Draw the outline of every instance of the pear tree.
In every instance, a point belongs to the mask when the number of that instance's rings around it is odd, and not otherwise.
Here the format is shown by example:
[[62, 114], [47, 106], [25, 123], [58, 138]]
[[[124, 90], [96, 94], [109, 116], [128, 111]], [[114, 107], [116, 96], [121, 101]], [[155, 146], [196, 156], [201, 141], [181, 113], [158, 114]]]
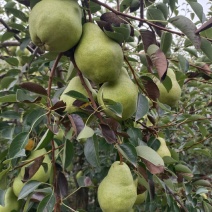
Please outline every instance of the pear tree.
[[212, 107], [212, 35], [211, 2], [182, 0], [109, 0], [1, 0], [0, 5], [0, 158], [0, 211], [47, 211], [64, 212], [68, 211], [97, 212], [151, 212], [156, 211], [191, 212], [212, 211], [211, 175]]

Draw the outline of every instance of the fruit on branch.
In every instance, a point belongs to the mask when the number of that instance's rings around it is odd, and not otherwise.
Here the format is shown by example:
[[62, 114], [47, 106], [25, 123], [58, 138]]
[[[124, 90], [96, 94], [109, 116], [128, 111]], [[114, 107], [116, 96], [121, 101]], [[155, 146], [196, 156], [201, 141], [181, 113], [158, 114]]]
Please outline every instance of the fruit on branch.
[[[102, 85], [97, 94], [97, 99], [99, 104], [102, 108], [104, 110], [105, 114], [119, 121], [128, 119], [129, 118], [136, 112], [137, 106], [138, 90], [137, 86], [133, 83], [128, 74], [126, 69], [122, 68], [119, 78], [116, 80], [111, 82], [107, 82]], [[106, 103], [107, 99], [111, 100], [122, 105], [122, 117], [119, 116], [109, 109], [109, 108]]]
[[147, 192], [148, 191], [144, 191], [143, 193], [138, 194], [136, 200], [134, 204], [137, 205], [141, 204], [146, 200]]
[[[66, 93], [72, 90], [76, 91], [82, 94], [87, 97], [88, 97], [88, 94], [85, 88], [82, 84], [79, 76], [75, 76], [77, 77], [72, 78], [69, 83], [65, 90], [63, 92], [60, 98], [60, 100], [61, 100], [66, 103], [66, 107], [65, 111], [69, 112], [67, 113], [71, 113], [81, 110], [78, 107], [74, 106], [73, 105], [73, 104], [76, 99], [73, 97], [69, 97], [71, 96], [66, 95]], [[95, 99], [96, 97], [96, 92], [91, 86], [90, 81], [89, 83], [88, 79], [84, 78], [84, 80], [87, 86], [92, 93], [92, 95]]]
[[136, 200], [137, 196], [136, 186], [135, 186], [131, 172], [128, 166], [124, 162], [120, 163], [120, 161], [115, 161], [111, 166], [107, 175], [100, 184], [97, 191], [98, 199], [101, 208], [103, 212], [129, 212], [132, 208]]
[[13, 211], [18, 211], [20, 206], [20, 201], [17, 200], [17, 198], [13, 192], [13, 191], [12, 187], [9, 187], [6, 191], [4, 201], [4, 206], [0, 205], [0, 211], [3, 212], [9, 212], [15, 210]]
[[[51, 161], [47, 153], [44, 157], [43, 162], [41, 163], [46, 163], [47, 165], [47, 169], [46, 171], [42, 165], [41, 165], [37, 171], [31, 178], [30, 180], [36, 180], [42, 182], [47, 182], [50, 176], [51, 168], [52, 166]], [[30, 155], [27, 159], [27, 160], [31, 160], [36, 158], [46, 153], [46, 151], [43, 147], [43, 149], [32, 151]], [[25, 168], [31, 165], [34, 162], [30, 162], [32, 163], [27, 164], [21, 168], [20, 174], [22, 178], [24, 177], [25, 173]]]
[[166, 144], [166, 142], [164, 138], [160, 137], [156, 138], [160, 141], [160, 146], [158, 150], [157, 151], [157, 152], [162, 158], [166, 156], [170, 156], [171, 158], [171, 154]]
[[176, 76], [173, 70], [169, 68], [167, 71], [167, 75], [170, 79], [172, 83], [172, 86], [170, 90], [168, 92], [167, 90], [163, 84], [159, 81], [156, 82], [157, 85], [160, 92], [160, 94], [159, 101], [164, 104], [166, 104], [172, 107], [176, 106], [181, 96], [181, 92], [182, 92], [181, 88], [178, 82], [177, 81]]
[[41, 1], [36, 4], [33, 8], [29, 16], [29, 31], [32, 42], [43, 49], [48, 51], [59, 52], [63, 52], [68, 50], [77, 44], [81, 36], [82, 32], [82, 23], [81, 25], [82, 12], [77, 2], [73, 0], [53, 0], [49, 1]]
[[20, 174], [19, 172], [18, 176], [16, 176], [13, 182], [13, 186], [12, 186], [14, 194], [18, 197], [20, 192], [21, 192], [21, 190], [25, 184], [25, 183], [22, 182], [22, 178], [23, 179]]
[[96, 24], [92, 23], [85, 23], [83, 26], [83, 33], [79, 43], [76, 48], [74, 55], [75, 60], [78, 67], [85, 77], [86, 77], [95, 83], [100, 84], [108, 81], [112, 81], [116, 80], [119, 76], [121, 69], [123, 65], [123, 53], [121, 48], [119, 44], [109, 38]]

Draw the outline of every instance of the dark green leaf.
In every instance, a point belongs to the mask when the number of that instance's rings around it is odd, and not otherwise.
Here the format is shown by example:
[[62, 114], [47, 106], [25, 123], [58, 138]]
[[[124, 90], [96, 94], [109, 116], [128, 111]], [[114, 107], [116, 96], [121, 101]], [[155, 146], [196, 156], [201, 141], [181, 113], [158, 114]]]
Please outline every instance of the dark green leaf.
[[138, 97], [137, 109], [136, 114], [135, 121], [137, 121], [141, 119], [144, 115], [146, 115], [149, 109], [149, 104], [147, 99], [144, 95], [140, 93]]
[[64, 94], [66, 95], [74, 98], [80, 100], [84, 102], [89, 102], [88, 98], [86, 96], [79, 92], [74, 90], [72, 90]]
[[41, 139], [37, 145], [35, 150], [41, 149], [46, 147], [52, 140], [54, 135], [52, 131], [49, 129], [47, 129], [47, 130], [44, 135], [43, 135]]
[[5, 61], [9, 64], [13, 66], [18, 66], [19, 64], [19, 60], [17, 58], [13, 57], [8, 57], [10, 58], [6, 58]]
[[74, 147], [73, 142], [69, 141], [71, 140], [66, 139], [63, 151], [63, 166], [65, 170], [72, 162], [74, 155]]

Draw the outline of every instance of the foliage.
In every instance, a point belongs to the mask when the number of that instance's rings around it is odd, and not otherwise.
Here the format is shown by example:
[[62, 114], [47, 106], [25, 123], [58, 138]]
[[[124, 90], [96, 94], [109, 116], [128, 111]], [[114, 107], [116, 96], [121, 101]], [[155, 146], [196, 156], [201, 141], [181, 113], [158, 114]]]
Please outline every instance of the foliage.
[[[133, 0], [111, 1], [85, 0], [79, 2], [84, 11], [83, 23], [89, 20], [96, 21], [106, 34], [121, 45], [124, 53], [125, 66], [133, 81], [139, 87], [139, 94], [137, 110], [136, 114], [125, 121], [119, 122], [105, 116], [92, 96], [87, 97], [77, 92], [71, 92], [69, 95], [77, 99], [74, 103], [80, 110], [70, 115], [64, 111], [65, 106], [63, 102], [58, 100], [70, 80], [79, 73], [73, 60], [73, 49], [63, 53], [44, 52], [32, 43], [29, 35], [28, 24], [28, 18], [31, 9], [39, 0], [5, 0], [0, 2], [1, 6], [0, 47], [0, 120], [0, 204], [3, 204], [4, 190], [10, 186], [24, 164], [22, 163], [30, 154], [31, 149], [25, 148], [29, 139], [33, 140], [35, 149], [46, 148], [52, 162], [52, 176], [47, 183], [32, 181], [27, 182], [19, 196], [22, 201], [22, 211], [53, 211], [101, 211], [97, 198], [97, 189], [99, 184], [106, 175], [112, 163], [117, 160], [125, 161], [129, 166], [134, 177], [138, 179], [138, 194], [148, 190], [145, 203], [134, 206], [134, 211], [212, 211], [211, 188], [211, 151], [210, 147], [212, 139], [211, 117], [212, 111], [211, 89], [212, 33], [210, 13], [205, 14], [199, 1], [185, 1], [190, 7], [186, 12], [190, 17], [180, 15], [178, 0], [145, 1]], [[172, 108], [157, 101], [159, 92], [153, 78], [160, 79], [168, 91], [172, 86], [171, 80], [166, 75], [167, 66], [175, 71], [177, 80], [182, 89], [182, 95], [176, 107]], [[156, 152], [160, 145], [157, 136], [164, 137], [171, 153], [171, 157], [161, 158]], [[108, 103], [113, 112], [120, 115], [122, 105], [108, 99]], [[101, 15], [109, 11], [113, 12], [113, 18]], [[99, 86], [93, 85], [94, 89], [98, 90]], [[210, 7], [212, 2], [207, 2]], [[40, 165], [45, 166], [41, 161]]]

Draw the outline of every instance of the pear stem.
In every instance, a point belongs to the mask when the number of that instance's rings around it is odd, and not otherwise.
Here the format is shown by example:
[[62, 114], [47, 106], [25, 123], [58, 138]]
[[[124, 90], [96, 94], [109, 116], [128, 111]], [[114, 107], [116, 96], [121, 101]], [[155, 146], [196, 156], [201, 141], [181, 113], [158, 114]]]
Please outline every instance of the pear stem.
[[118, 151], [118, 152], [120, 159], [120, 165], [123, 165], [123, 158], [122, 154]]

